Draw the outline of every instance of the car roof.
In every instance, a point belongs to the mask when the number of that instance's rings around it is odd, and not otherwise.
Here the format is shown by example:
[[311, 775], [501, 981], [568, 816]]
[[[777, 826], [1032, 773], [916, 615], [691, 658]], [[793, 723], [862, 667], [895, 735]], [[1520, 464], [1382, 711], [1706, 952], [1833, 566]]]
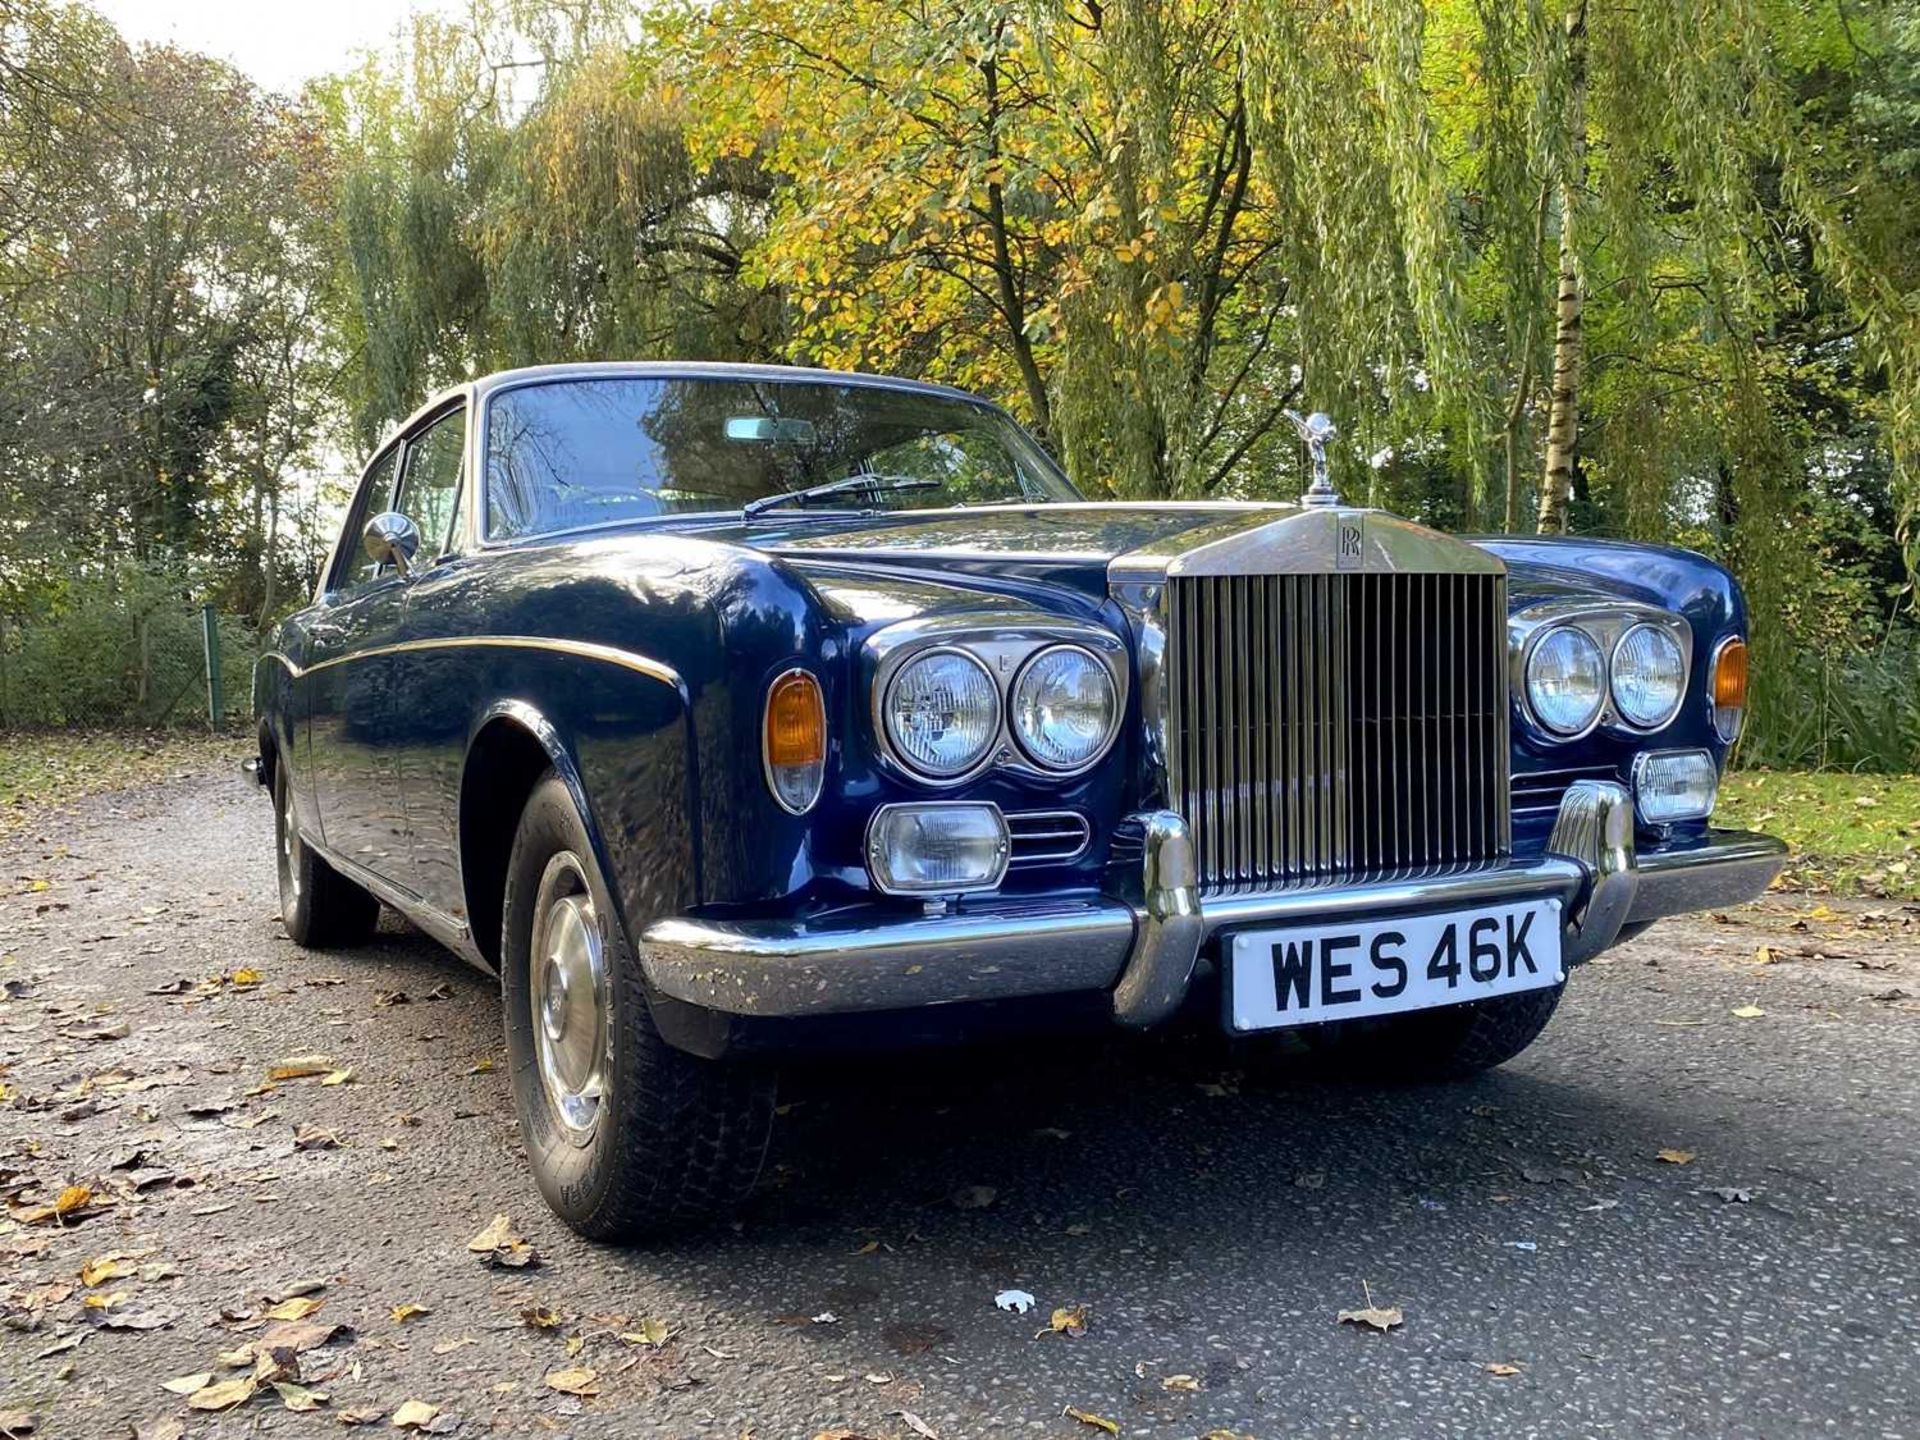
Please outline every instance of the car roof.
[[741, 381], [787, 382], [807, 381], [862, 385], [916, 391], [985, 404], [981, 397], [959, 389], [929, 382], [857, 372], [786, 365], [680, 361], [628, 361], [620, 362], [589, 362], [533, 366], [497, 372], [473, 381], [473, 392], [477, 395], [508, 387], [551, 380], [633, 377], [664, 378], [702, 378]]
[[494, 372], [437, 393], [402, 422], [395, 433], [402, 433], [458, 397], [478, 402], [495, 391], [558, 381], [613, 378], [706, 379], [776, 383], [821, 382], [918, 392], [993, 409], [1001, 408], [982, 397], [957, 388], [923, 381], [858, 372], [785, 365], [687, 361], [596, 361], [528, 366]]

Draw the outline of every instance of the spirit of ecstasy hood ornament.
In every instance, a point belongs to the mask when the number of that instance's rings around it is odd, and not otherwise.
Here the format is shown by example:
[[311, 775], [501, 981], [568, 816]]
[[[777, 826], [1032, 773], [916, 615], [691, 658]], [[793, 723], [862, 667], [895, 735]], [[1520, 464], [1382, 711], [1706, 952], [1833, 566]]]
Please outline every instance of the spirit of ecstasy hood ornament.
[[1327, 443], [1337, 434], [1337, 428], [1329, 416], [1318, 411], [1304, 417], [1289, 408], [1284, 413], [1294, 426], [1308, 449], [1311, 462], [1311, 485], [1301, 496], [1300, 503], [1307, 508], [1328, 508], [1340, 505], [1339, 497], [1330, 484], [1326, 450]]

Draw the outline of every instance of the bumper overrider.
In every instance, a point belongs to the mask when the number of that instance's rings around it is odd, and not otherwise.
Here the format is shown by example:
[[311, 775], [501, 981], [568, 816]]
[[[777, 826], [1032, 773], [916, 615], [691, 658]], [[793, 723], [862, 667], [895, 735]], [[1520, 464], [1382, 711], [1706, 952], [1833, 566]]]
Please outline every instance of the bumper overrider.
[[1106, 990], [1118, 1023], [1139, 1028], [1166, 1020], [1183, 1004], [1206, 944], [1216, 934], [1255, 925], [1336, 923], [1526, 899], [1558, 901], [1564, 963], [1575, 965], [1603, 952], [1627, 929], [1672, 915], [1737, 904], [1762, 894], [1784, 861], [1787, 847], [1773, 836], [1715, 829], [1700, 841], [1635, 854], [1633, 798], [1620, 784], [1583, 780], [1567, 790], [1542, 857], [1419, 877], [1320, 884], [1252, 893], [1200, 895], [1190, 832], [1180, 815], [1162, 810], [1133, 818], [1142, 839], [1140, 864], [1107, 894], [973, 900], [947, 911], [909, 911], [879, 902], [797, 919], [738, 920], [664, 919], [647, 926], [638, 941], [647, 982], [665, 996], [726, 1014], [750, 1017], [820, 1016]]

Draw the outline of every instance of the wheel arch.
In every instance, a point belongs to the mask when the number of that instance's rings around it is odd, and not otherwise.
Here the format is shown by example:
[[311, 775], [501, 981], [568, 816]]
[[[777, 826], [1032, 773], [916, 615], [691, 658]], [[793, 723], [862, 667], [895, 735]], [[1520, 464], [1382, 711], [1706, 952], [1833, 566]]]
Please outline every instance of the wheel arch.
[[472, 942], [486, 962], [497, 971], [501, 960], [501, 929], [507, 865], [522, 811], [536, 783], [551, 768], [567, 787], [585, 824], [602, 873], [610, 873], [608, 859], [577, 763], [553, 723], [536, 707], [524, 701], [502, 701], [489, 708], [476, 724], [463, 761], [457, 815], [462, 893]]

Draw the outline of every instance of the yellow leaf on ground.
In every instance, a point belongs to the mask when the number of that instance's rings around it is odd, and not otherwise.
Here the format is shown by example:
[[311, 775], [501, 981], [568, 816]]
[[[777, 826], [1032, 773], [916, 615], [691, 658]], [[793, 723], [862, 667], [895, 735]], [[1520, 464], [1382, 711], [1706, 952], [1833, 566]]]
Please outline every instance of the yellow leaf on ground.
[[163, 1388], [174, 1394], [185, 1396], [193, 1394], [212, 1383], [212, 1372], [203, 1372], [196, 1374], [184, 1376], [162, 1382]]
[[468, 1250], [475, 1253], [485, 1253], [513, 1243], [519, 1239], [507, 1214], [498, 1212], [486, 1227], [468, 1243]]
[[407, 1400], [396, 1409], [391, 1418], [390, 1424], [397, 1429], [423, 1428], [431, 1424], [439, 1414], [439, 1407], [415, 1400]]
[[398, 1324], [432, 1313], [429, 1307], [410, 1302], [394, 1306], [390, 1312], [393, 1321]]
[[112, 1279], [122, 1278], [134, 1273], [135, 1265], [121, 1253], [116, 1252], [99, 1256], [84, 1263], [79, 1273], [84, 1284], [92, 1288]]
[[575, 1367], [550, 1372], [544, 1377], [547, 1387], [558, 1392], [582, 1397], [599, 1395], [596, 1372], [590, 1368]]
[[295, 1321], [303, 1319], [321, 1307], [323, 1301], [312, 1297], [301, 1296], [291, 1298], [269, 1308], [263, 1312], [265, 1318], [278, 1321]]
[[622, 1333], [619, 1337], [624, 1343], [657, 1347], [665, 1344], [672, 1332], [667, 1321], [655, 1317], [642, 1318], [635, 1331]]
[[1068, 1417], [1088, 1426], [1102, 1430], [1111, 1435], [1118, 1435], [1120, 1428], [1116, 1421], [1072, 1406], [1066, 1406], [1063, 1413]]
[[1767, 1013], [1763, 1008], [1750, 1004], [1733, 1008], [1730, 1013], [1736, 1018], [1748, 1019], [1761, 1018]]
[[266, 1079], [271, 1083], [326, 1075], [336, 1070], [332, 1061], [325, 1056], [294, 1056], [269, 1069]]
[[93, 1201], [94, 1193], [91, 1187], [83, 1184], [69, 1185], [62, 1191], [54, 1203], [54, 1214], [64, 1216], [84, 1208]]
[[340, 1085], [351, 1081], [355, 1075], [351, 1066], [327, 1073], [321, 1080], [320, 1085], [329, 1087]]
[[188, 1395], [187, 1404], [192, 1409], [208, 1411], [224, 1411], [244, 1403], [252, 1397], [256, 1389], [256, 1382], [249, 1377], [207, 1385]]
[[1666, 1148], [1657, 1152], [1656, 1158], [1664, 1162], [1677, 1165], [1684, 1165], [1692, 1162], [1695, 1158], [1695, 1152], [1680, 1149]]
[[1338, 1311], [1337, 1323], [1349, 1323], [1373, 1328], [1380, 1331], [1386, 1331], [1401, 1325], [1405, 1316], [1399, 1307], [1369, 1307]]
[[264, 978], [262, 972], [249, 967], [244, 967], [232, 972], [232, 983], [237, 987], [247, 987], [259, 985]]
[[1087, 1305], [1077, 1305], [1069, 1307], [1058, 1307], [1052, 1311], [1048, 1326], [1037, 1334], [1062, 1333], [1075, 1337], [1084, 1335], [1087, 1324]]
[[273, 1387], [287, 1410], [297, 1412], [312, 1412], [327, 1402], [327, 1395], [292, 1381], [275, 1380]]

